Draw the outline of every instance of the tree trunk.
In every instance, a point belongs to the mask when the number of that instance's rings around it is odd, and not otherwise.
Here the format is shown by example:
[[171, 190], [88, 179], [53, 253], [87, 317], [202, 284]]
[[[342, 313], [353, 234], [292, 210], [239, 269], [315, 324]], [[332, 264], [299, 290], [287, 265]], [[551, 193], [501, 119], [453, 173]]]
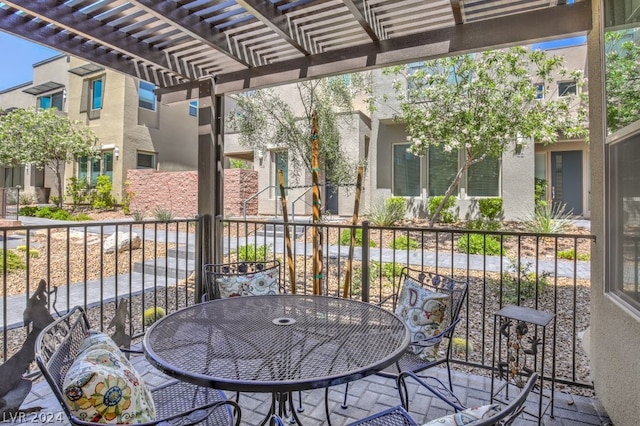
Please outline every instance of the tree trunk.
[[429, 228], [433, 227], [437, 218], [447, 202], [453, 192], [458, 185], [464, 171], [469, 167], [466, 162], [458, 171], [454, 179], [448, 188], [445, 194], [443, 199], [436, 209], [429, 221]]
[[53, 170], [56, 176], [56, 182], [58, 198], [57, 199], [57, 203], [56, 203], [58, 208], [62, 208], [63, 197], [62, 184], [62, 178], [60, 170], [60, 161], [58, 160], [54, 160], [55, 168], [54, 166]]

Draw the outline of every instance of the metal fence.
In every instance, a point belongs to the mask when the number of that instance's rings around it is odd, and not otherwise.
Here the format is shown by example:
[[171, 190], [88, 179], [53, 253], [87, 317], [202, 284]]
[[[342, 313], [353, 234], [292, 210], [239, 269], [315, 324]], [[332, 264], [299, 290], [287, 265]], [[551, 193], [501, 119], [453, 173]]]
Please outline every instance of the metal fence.
[[0, 219], [14, 220], [18, 219], [20, 187], [2, 187], [0, 190]]
[[[554, 334], [559, 348], [556, 355], [556, 383], [589, 387], [589, 361], [580, 343], [580, 336], [589, 324], [590, 272], [589, 257], [594, 237], [587, 234], [543, 234], [406, 227], [375, 227], [365, 222], [359, 226], [325, 223], [315, 226], [320, 231], [323, 256], [321, 278], [324, 294], [339, 297], [346, 293], [348, 297], [376, 303], [399, 290], [398, 278], [402, 267], [409, 265], [468, 280], [470, 289], [462, 320], [456, 330], [454, 357], [460, 365], [485, 371], [491, 367], [494, 313], [506, 304], [517, 304], [555, 313]], [[40, 279], [47, 281], [49, 307], [62, 312], [78, 304], [89, 308], [94, 327], [107, 331], [115, 312], [115, 300], [125, 299], [128, 306], [128, 335], [142, 335], [146, 327], [143, 316], [145, 310], [158, 306], [169, 312], [198, 301], [195, 283], [201, 265], [196, 265], [196, 236], [202, 227], [197, 220], [175, 220], [168, 222], [153, 221], [61, 224], [0, 229], [2, 240], [2, 290], [0, 312], [3, 363], [20, 348], [29, 330], [23, 326], [23, 312]], [[289, 227], [291, 242], [288, 251], [282, 221], [218, 220], [214, 221], [213, 232], [217, 239], [219, 261], [279, 259], [283, 266], [284, 285], [298, 293], [311, 293], [313, 288], [312, 241], [313, 224], [297, 222]], [[129, 233], [138, 234], [132, 249], [109, 253], [110, 240], [121, 244]], [[352, 232], [357, 243], [353, 250], [349, 248]]]

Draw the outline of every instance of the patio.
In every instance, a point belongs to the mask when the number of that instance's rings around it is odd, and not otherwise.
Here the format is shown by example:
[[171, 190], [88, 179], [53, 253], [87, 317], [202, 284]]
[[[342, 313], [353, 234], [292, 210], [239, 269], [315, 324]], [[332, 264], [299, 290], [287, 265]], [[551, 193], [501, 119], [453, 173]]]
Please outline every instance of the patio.
[[[339, 386], [331, 390], [329, 394], [333, 425], [341, 426], [396, 405], [400, 403], [393, 381], [377, 376], [371, 376], [351, 383], [349, 395], [349, 407], [345, 409], [340, 408], [343, 395], [343, 386]], [[598, 399], [556, 392], [555, 413], [553, 420], [546, 414], [543, 425], [612, 425]], [[23, 407], [43, 407], [43, 409], [20, 420], [20, 424], [39, 424], [44, 423], [69, 425], [57, 401], [51, 393], [46, 382], [40, 381], [34, 386]], [[487, 403], [490, 386], [490, 379], [481, 376], [469, 375], [456, 371], [453, 377], [455, 391], [467, 405]], [[242, 408], [242, 424], [249, 426], [258, 425], [267, 411], [270, 403], [270, 393], [243, 393], [239, 401]], [[435, 400], [423, 393], [417, 394], [415, 385], [411, 390], [413, 404], [410, 412], [418, 422], [430, 420], [451, 413], [450, 409], [439, 400]], [[303, 393], [304, 412], [299, 414], [304, 425], [315, 426], [326, 424], [323, 403], [324, 391], [320, 389]], [[149, 365], [142, 356], [135, 356], [133, 360], [134, 366], [142, 373], [146, 382], [152, 386], [160, 384], [168, 378]], [[514, 424], [519, 425], [533, 425], [538, 422], [532, 417], [525, 414], [520, 416]], [[429, 374], [445, 379], [447, 370], [440, 368], [433, 368]], [[536, 395], [530, 395], [528, 408], [536, 407]], [[235, 393], [227, 393], [232, 399]]]

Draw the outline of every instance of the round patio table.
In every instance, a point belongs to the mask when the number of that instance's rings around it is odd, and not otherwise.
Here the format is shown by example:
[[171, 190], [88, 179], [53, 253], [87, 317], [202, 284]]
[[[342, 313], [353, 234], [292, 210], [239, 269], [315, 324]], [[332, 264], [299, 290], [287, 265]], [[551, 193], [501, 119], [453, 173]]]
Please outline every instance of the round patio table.
[[149, 362], [168, 375], [194, 384], [232, 391], [273, 393], [272, 405], [267, 417], [276, 412], [282, 416], [284, 408], [282, 401], [288, 400], [293, 415], [298, 423], [290, 392], [327, 387], [352, 381], [375, 373], [389, 366], [400, 357], [409, 345], [410, 335], [402, 320], [392, 313], [372, 304], [347, 299], [305, 295], [270, 295], [238, 297], [216, 300], [184, 308], [157, 321], [144, 336], [144, 351]]

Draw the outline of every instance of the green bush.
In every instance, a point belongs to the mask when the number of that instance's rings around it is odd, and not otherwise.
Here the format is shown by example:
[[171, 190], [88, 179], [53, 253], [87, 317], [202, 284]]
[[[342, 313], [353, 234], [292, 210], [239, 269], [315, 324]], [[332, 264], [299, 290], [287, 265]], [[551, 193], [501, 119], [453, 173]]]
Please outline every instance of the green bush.
[[96, 209], [112, 209], [116, 201], [112, 195], [112, 185], [110, 177], [107, 175], [101, 175], [97, 177], [95, 190], [91, 202], [92, 207]]
[[171, 210], [162, 208], [156, 208], [154, 211], [154, 218], [159, 221], [169, 221], [173, 219], [173, 213]]
[[470, 254], [501, 255], [503, 251], [500, 241], [497, 237], [491, 235], [477, 234], [469, 234], [458, 239], [456, 246], [459, 251]]
[[382, 275], [390, 281], [393, 282], [399, 277], [403, 269], [403, 265], [396, 263], [388, 262], [384, 262], [386, 263], [382, 263], [381, 271]]
[[166, 316], [166, 311], [161, 307], [153, 307], [146, 309], [143, 313], [143, 322], [145, 327], [151, 326], [154, 322], [163, 317]]
[[[573, 260], [576, 259], [576, 253], [575, 249], [569, 249], [565, 250], [559, 251], [557, 257], [561, 259], [569, 260]], [[577, 254], [577, 260], [584, 261], [589, 261], [590, 259], [590, 254], [588, 253], [585, 253], [581, 254]]]
[[486, 219], [491, 222], [494, 222], [498, 219], [503, 215], [503, 198], [484, 198], [478, 200], [479, 211], [482, 217]]
[[70, 219], [70, 220], [77, 221], [85, 221], [92, 220], [92, 218], [88, 215], [85, 213], [78, 213], [80, 214], [73, 215]]
[[[454, 208], [457, 198], [453, 196], [448, 198], [447, 202], [438, 215], [437, 222], [444, 223], [453, 223], [457, 221], [457, 215], [454, 210]], [[434, 196], [429, 198], [428, 207], [428, 212], [430, 217], [433, 217], [437, 208], [441, 203], [445, 196]]]
[[71, 220], [71, 214], [65, 210], [61, 209], [57, 209], [54, 211], [52, 211], [48, 217], [52, 219], [57, 220], [66, 221]]
[[[513, 304], [518, 304], [518, 294], [520, 302], [541, 294], [544, 289], [548, 284], [548, 278], [551, 273], [545, 272], [539, 275], [536, 281], [536, 274], [532, 267], [532, 262], [521, 261], [519, 265], [517, 259], [511, 259], [506, 271], [502, 275], [502, 295], [504, 303]], [[500, 282], [492, 282], [498, 292], [500, 289]]]
[[365, 215], [372, 225], [377, 226], [392, 226], [404, 219], [406, 212], [406, 199], [402, 197], [390, 197], [383, 202], [381, 201], [377, 201], [371, 205], [368, 211]]
[[7, 268], [6, 272], [10, 272], [15, 271], [21, 269], [25, 269], [25, 264], [20, 256], [12, 251], [8, 251], [0, 250], [0, 273], [5, 273], [4, 267], [5, 257], [6, 255], [6, 264]]
[[[37, 249], [35, 249], [31, 248], [30, 250], [29, 248], [29, 257], [34, 258], [38, 258], [40, 253]], [[20, 245], [16, 247], [16, 250], [22, 252], [26, 254], [27, 250], [27, 246], [25, 245]]]
[[[351, 233], [352, 229], [346, 229], [341, 232], [340, 237], [340, 245], [346, 245], [346, 246], [350, 245], [351, 239]], [[362, 246], [362, 229], [358, 228], [355, 228], [355, 246], [360, 247]], [[369, 247], [376, 247], [376, 242], [370, 239], [369, 242]]]
[[36, 213], [39, 209], [37, 206], [24, 206], [19, 209], [19, 214], [20, 216], [24, 216], [35, 217]]
[[401, 236], [395, 238], [391, 243], [391, 249], [405, 250], [409, 249], [414, 250], [419, 247], [419, 243], [413, 239], [407, 236]]
[[546, 196], [547, 186], [547, 182], [545, 179], [535, 178], [534, 199], [536, 208], [543, 207], [547, 206]]
[[250, 244], [241, 246], [235, 251], [237, 254], [237, 261], [253, 261], [262, 262], [266, 261], [268, 256], [270, 252], [269, 247], [265, 245], [255, 246]]
[[70, 177], [67, 181], [67, 195], [71, 200], [75, 209], [78, 205], [87, 201], [87, 196], [86, 192], [87, 188], [87, 184], [85, 180], [80, 180], [76, 177]]

